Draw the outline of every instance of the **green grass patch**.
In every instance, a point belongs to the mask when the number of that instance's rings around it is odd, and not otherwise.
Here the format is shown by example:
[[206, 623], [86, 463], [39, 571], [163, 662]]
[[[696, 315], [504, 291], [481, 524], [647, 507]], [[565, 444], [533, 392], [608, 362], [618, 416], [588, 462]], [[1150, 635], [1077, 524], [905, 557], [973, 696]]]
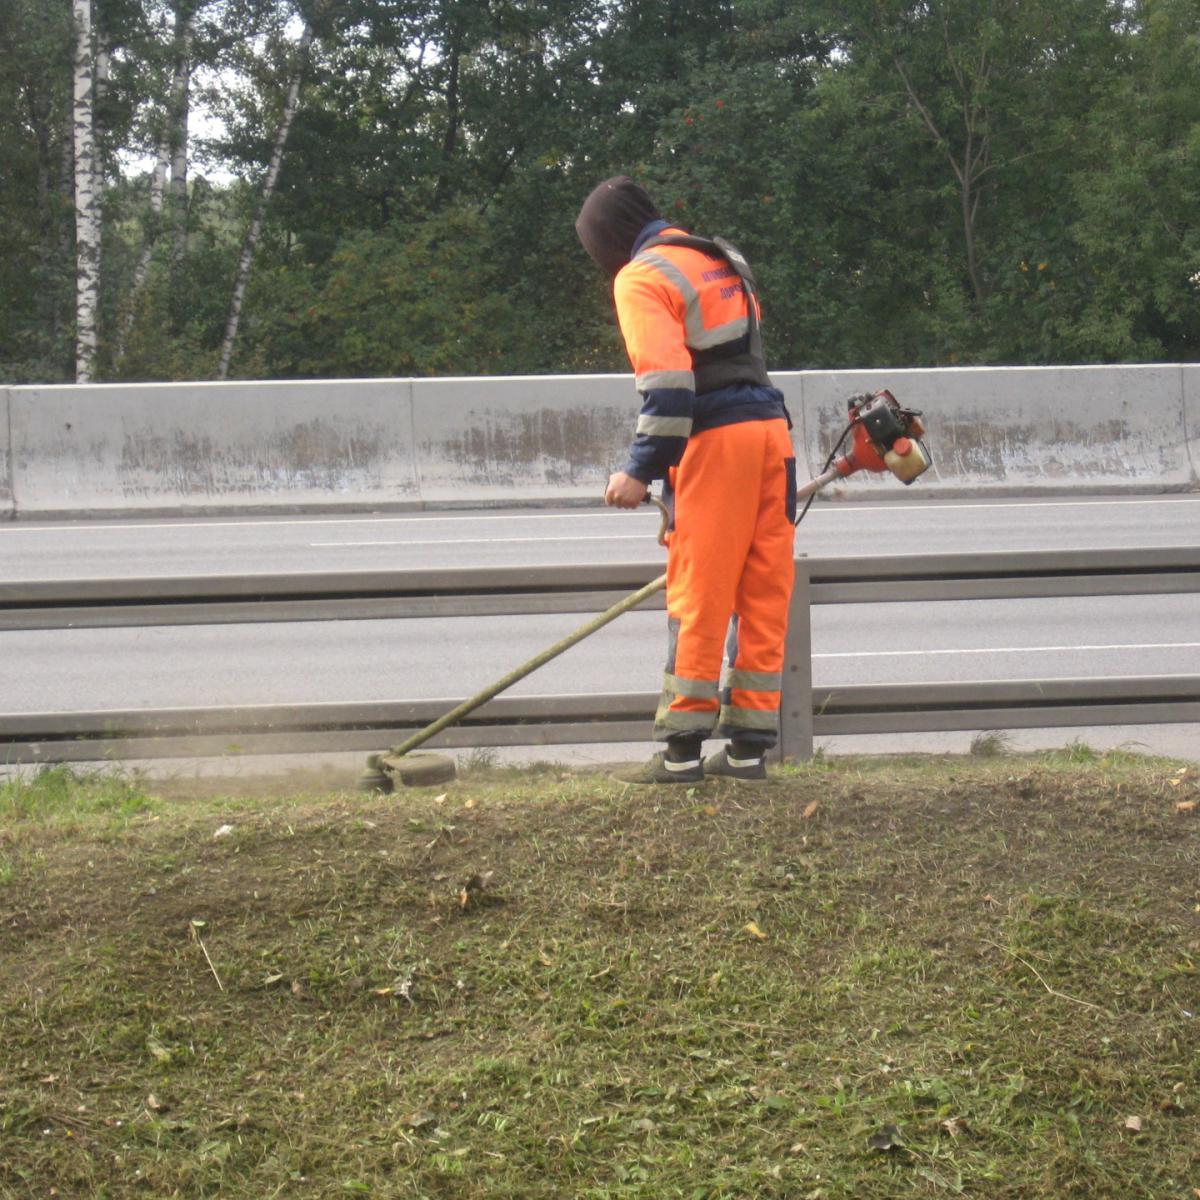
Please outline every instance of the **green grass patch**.
[[692, 789], [638, 789], [552, 767], [510, 772], [481, 761], [454, 785], [380, 798], [340, 791], [259, 797], [60, 775], [0, 804], [0, 1196], [425, 1197], [723, 1198], [1192, 1197], [1200, 1186], [1200, 850], [1195, 777], [1174, 763], [1069, 750], [1054, 756], [826, 760], [783, 771], [762, 789], [716, 782]]
[[0, 782], [0, 826], [9, 826], [15, 822], [55, 823], [76, 826], [82, 821], [98, 817], [112, 819], [118, 822], [151, 809], [155, 803], [136, 776], [110, 771], [80, 772], [64, 766], [56, 766], [28, 775], [18, 775]]

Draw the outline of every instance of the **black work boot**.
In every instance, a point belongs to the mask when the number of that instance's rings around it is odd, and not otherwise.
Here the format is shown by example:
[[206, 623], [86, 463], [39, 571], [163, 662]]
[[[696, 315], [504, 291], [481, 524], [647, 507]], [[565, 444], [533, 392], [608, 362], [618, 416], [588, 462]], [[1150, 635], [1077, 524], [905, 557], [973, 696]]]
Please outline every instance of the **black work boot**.
[[703, 766], [704, 773], [709, 776], [730, 778], [748, 782], [761, 782], [767, 779], [764, 750], [760, 747], [742, 747], [732, 742], [723, 749], [705, 760]]
[[704, 781], [704, 769], [701, 757], [702, 739], [690, 738], [671, 738], [667, 750], [654, 755], [647, 764], [614, 772], [614, 777], [622, 782], [640, 784], [696, 784]]

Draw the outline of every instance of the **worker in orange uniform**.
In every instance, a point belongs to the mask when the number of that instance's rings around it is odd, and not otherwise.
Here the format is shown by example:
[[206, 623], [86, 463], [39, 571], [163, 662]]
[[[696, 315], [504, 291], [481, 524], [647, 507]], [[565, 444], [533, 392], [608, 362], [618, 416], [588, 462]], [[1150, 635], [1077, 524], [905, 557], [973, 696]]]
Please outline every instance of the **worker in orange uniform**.
[[[668, 658], [653, 734], [667, 749], [619, 778], [636, 783], [698, 783], [711, 774], [753, 781], [766, 778], [765, 754], [777, 741], [787, 615], [792, 586], [796, 475], [785, 400], [766, 375], [753, 278], [743, 257], [729, 242], [692, 237], [664, 220], [645, 189], [623, 175], [598, 184], [584, 203], [575, 227], [585, 250], [613, 280], [617, 316], [643, 402], [626, 463], [608, 479], [605, 503], [632, 510], [645, 499], [651, 481], [664, 480], [663, 497], [672, 513], [667, 563]], [[704, 760], [701, 744], [713, 735], [727, 739], [726, 747]]]

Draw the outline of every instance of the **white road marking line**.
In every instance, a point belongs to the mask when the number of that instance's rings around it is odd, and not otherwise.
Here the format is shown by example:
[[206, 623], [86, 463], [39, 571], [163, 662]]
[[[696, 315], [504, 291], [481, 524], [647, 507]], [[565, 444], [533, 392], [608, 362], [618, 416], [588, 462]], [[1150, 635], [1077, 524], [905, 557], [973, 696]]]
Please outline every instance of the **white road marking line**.
[[[187, 529], [242, 529], [314, 526], [363, 525], [374, 526], [404, 524], [421, 525], [459, 523], [476, 524], [489, 521], [564, 521], [629, 519], [629, 513], [620, 519], [616, 513], [602, 512], [582, 512], [578, 514], [511, 514], [506, 516], [478, 515], [467, 517], [440, 516], [391, 518], [385, 517], [338, 518], [323, 520], [306, 519], [262, 521], [213, 520], [208, 522], [177, 522], [149, 524], [113, 524], [98, 522], [68, 526], [50, 526], [39, 523], [0, 525], [0, 539], [7, 534], [42, 533], [151, 532], [170, 532]], [[652, 517], [656, 523], [661, 515], [654, 509], [650, 512], [631, 514], [646, 521]]]
[[487, 545], [502, 543], [518, 543], [536, 545], [558, 542], [568, 542], [646, 540], [648, 534], [643, 532], [615, 535], [590, 535], [531, 537], [470, 538], [413, 541], [409, 540], [351, 541], [308, 543], [309, 548], [390, 546], [417, 547]]
[[[0, 524], [0, 537], [36, 533], [97, 533], [132, 530], [169, 532], [181, 529], [251, 528], [313, 525], [380, 524], [477, 523], [487, 521], [566, 521], [623, 519], [619, 513], [604, 511], [581, 510], [577, 513], [547, 514], [512, 513], [506, 514], [474, 514], [466, 516], [433, 515], [385, 517], [377, 516], [251, 520], [224, 520], [216, 518], [205, 521], [112, 524], [101, 521], [64, 526], [11, 523]], [[899, 504], [878, 504], [868, 500], [839, 502], [812, 507], [809, 514], [833, 515], [843, 513], [917, 512], [955, 510], [1087, 507], [1200, 504], [1200, 497], [1171, 495], [1151, 498], [1114, 498], [1068, 501], [1042, 501], [937, 503], [918, 500]], [[659, 520], [657, 512], [646, 512], [633, 515]]]
[[1048, 646], [909, 650], [899, 651], [813, 653], [812, 658], [831, 659], [947, 656], [1092, 651], [1104, 652], [1130, 650], [1179, 650], [1200, 649], [1200, 643], [1170, 643]]
[[581, 509], [578, 513], [525, 513], [519, 512], [504, 514], [480, 513], [462, 516], [429, 512], [423, 515], [387, 517], [369, 514], [355, 517], [299, 518], [280, 518], [256, 520], [211, 519], [204, 521], [172, 521], [168, 519], [138, 523], [110, 523], [100, 519], [69, 525], [54, 525], [38, 521], [6, 523], [0, 526], [0, 537], [7, 533], [65, 533], [121, 531], [170, 531], [182, 529], [254, 528], [258, 527], [309, 526], [468, 523], [495, 521], [577, 521], [583, 519], [619, 520], [632, 516], [660, 520], [657, 509], [647, 508], [644, 512], [626, 513], [605, 509], [598, 511]]
[[971, 511], [982, 509], [1090, 508], [1095, 507], [1200, 503], [1200, 498], [1188, 496], [1170, 497], [1163, 496], [1157, 498], [1129, 499], [1119, 498], [1067, 501], [970, 502], [950, 503], [926, 502], [919, 500], [898, 504], [874, 504], [868, 501], [841, 501], [813, 507], [809, 513], [818, 512], [826, 515], [837, 512], [864, 511], [881, 512], [948, 511]]

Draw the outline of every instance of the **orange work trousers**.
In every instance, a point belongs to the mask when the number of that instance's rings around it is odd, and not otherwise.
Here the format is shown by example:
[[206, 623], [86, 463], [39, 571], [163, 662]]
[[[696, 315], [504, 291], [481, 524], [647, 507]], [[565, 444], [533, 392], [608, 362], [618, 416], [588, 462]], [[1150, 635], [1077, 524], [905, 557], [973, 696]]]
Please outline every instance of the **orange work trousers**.
[[669, 643], [664, 685], [654, 727], [655, 739], [719, 737], [737, 739], [740, 745], [766, 749], [776, 744], [788, 610], [794, 576], [793, 543], [796, 496], [795, 460], [785, 420], [771, 419], [716, 427], [691, 436], [679, 465], [671, 470], [667, 483], [674, 500], [673, 530], [668, 534], [667, 597]]

